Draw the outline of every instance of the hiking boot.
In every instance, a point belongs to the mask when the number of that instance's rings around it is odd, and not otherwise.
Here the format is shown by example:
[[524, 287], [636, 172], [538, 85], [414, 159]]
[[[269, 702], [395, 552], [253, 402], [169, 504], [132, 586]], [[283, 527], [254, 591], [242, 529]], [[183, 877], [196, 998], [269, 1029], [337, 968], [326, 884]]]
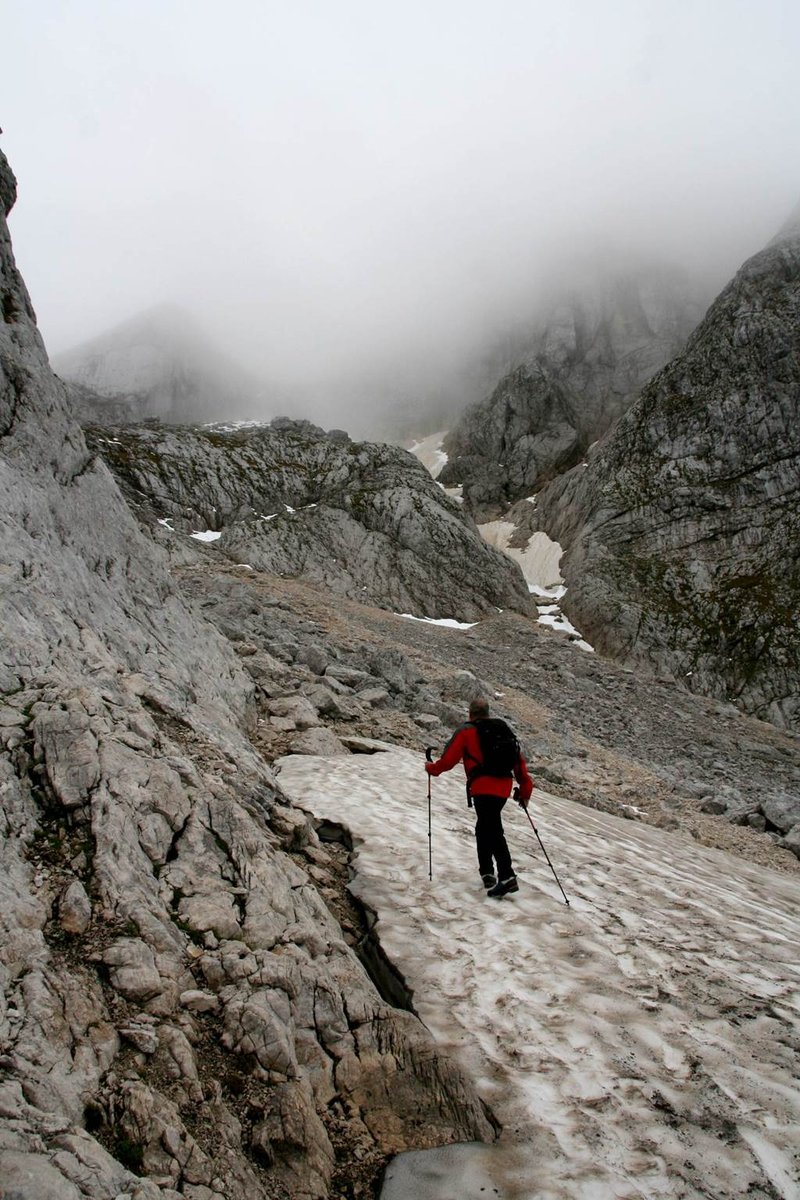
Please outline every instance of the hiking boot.
[[486, 873], [481, 875], [483, 886], [488, 890], [494, 888], [497, 883], [497, 877], [492, 873]]
[[487, 895], [496, 898], [500, 898], [508, 894], [519, 891], [519, 886], [515, 875], [511, 877], [505, 880], [500, 880], [495, 886], [488, 890]]

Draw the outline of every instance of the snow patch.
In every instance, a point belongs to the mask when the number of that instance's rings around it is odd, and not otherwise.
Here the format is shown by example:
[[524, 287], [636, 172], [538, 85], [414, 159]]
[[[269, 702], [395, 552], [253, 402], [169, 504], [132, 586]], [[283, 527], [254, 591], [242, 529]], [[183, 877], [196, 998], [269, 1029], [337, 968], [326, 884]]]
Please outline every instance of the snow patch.
[[463, 485], [457, 485], [453, 487], [446, 487], [437, 481], [438, 485], [446, 495], [447, 495], [458, 504], [463, 504]]
[[[481, 534], [488, 543], [518, 562], [531, 594], [542, 599], [552, 601], [552, 605], [539, 608], [538, 622], [559, 632], [568, 634], [579, 648], [588, 652], [594, 652], [593, 648], [561, 612], [556, 602], [566, 594], [559, 567], [562, 550], [561, 546], [542, 531], [533, 532], [524, 548], [510, 547], [509, 542], [518, 528], [513, 522], [500, 519], [478, 525]], [[528, 497], [528, 501], [535, 502], [535, 497]]]
[[407, 448], [427, 469], [435, 480], [449, 460], [447, 454], [443, 451], [442, 446], [447, 431], [441, 431], [411, 444]]
[[[518, 895], [498, 901], [485, 897], [478, 875], [471, 815], [466, 812], [461, 771], [432, 779], [433, 882], [428, 881], [426, 776], [422, 754], [398, 749], [380, 755], [329, 759], [293, 755], [278, 762], [281, 786], [298, 804], [348, 827], [355, 843], [353, 889], [378, 915], [381, 944], [412, 990], [420, 1017], [439, 1045], [459, 1061], [503, 1126], [503, 1135], [480, 1162], [494, 1184], [485, 1196], [563, 1200], [743, 1196], [753, 1182], [766, 1194], [796, 1196], [796, 1156], [800, 1148], [800, 1089], [794, 1057], [786, 1050], [800, 1038], [800, 1005], [795, 950], [800, 941], [800, 890], [796, 876], [782, 875], [660, 829], [587, 808], [535, 789], [530, 812], [572, 904], [567, 909], [524, 816], [515, 805], [506, 806], [506, 831], [521, 884]], [[454, 1189], [446, 1171], [437, 1169], [420, 1187], [386, 1193], [435, 1200], [474, 1194]]]
[[407, 619], [431, 624], [447, 628], [462, 629], [471, 629], [478, 623], [465, 623], [452, 619], [446, 618], [442, 619], [422, 618], [410, 614], [402, 613], [395, 613], [394, 615]]
[[226, 422], [211, 422], [203, 423], [202, 428], [217, 432], [234, 432], [245, 429], [266, 428], [270, 425], [269, 420], [255, 419], [245, 419]]
[[190, 536], [196, 540], [208, 543], [218, 540], [221, 536], [221, 531], [206, 530], [192, 532]]
[[172, 532], [175, 532], [172, 523], [173, 518], [158, 518], [158, 523]]
[[546, 533], [539, 531], [534, 532], [524, 548], [510, 547], [509, 543], [516, 530], [516, 526], [513, 522], [501, 519], [477, 525], [479, 530], [487, 543], [517, 561], [531, 591], [535, 587], [549, 592], [563, 585], [559, 567], [562, 550], [560, 544], [550, 539]]

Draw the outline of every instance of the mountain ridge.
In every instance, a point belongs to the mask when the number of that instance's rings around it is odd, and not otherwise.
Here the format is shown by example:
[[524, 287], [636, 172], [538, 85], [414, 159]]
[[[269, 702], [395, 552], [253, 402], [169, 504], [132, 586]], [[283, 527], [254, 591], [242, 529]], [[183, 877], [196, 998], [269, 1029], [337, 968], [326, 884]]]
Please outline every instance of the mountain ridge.
[[800, 228], [791, 220], [780, 234], [744, 264], [711, 307], [684, 350], [655, 377], [582, 468], [547, 486], [538, 497], [538, 521], [565, 549], [561, 570], [568, 584], [567, 610], [604, 652], [655, 666], [719, 696], [732, 696], [756, 714], [795, 726], [800, 716], [800, 632], [795, 615], [800, 588], [800, 530], [796, 505], [800, 487], [800, 445], [796, 434], [800, 370]]
[[591, 443], [604, 434], [635, 398], [643, 384], [681, 348], [701, 313], [689, 282], [678, 272], [652, 267], [592, 275], [584, 287], [556, 294], [551, 307], [527, 335], [527, 345], [519, 344], [502, 378], [484, 400], [468, 408], [448, 433], [443, 446], [450, 459], [438, 477], [445, 486], [462, 486], [465, 503], [480, 519], [499, 514], [506, 506], [540, 489], [543, 484], [580, 461]]

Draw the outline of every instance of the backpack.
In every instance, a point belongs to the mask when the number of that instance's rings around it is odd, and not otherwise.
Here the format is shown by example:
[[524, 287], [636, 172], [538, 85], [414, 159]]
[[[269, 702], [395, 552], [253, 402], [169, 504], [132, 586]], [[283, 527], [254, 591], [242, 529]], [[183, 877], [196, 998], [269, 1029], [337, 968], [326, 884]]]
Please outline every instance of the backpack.
[[467, 778], [469, 783], [480, 775], [504, 778], [512, 776], [520, 755], [520, 745], [513, 731], [504, 720], [497, 718], [487, 718], [471, 722], [477, 733], [481, 749], [482, 761], [469, 770]]

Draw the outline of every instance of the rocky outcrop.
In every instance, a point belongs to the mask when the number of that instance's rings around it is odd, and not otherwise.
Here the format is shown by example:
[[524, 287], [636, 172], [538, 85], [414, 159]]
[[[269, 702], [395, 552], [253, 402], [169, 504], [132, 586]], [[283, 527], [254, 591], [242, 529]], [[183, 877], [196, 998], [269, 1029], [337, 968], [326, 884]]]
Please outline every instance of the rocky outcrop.
[[268, 401], [263, 385], [222, 353], [211, 348], [209, 335], [185, 312], [173, 306], [162, 305], [146, 311], [99, 336], [54, 358], [54, 369], [70, 386], [70, 399], [80, 420], [89, 419], [97, 412], [105, 423], [105, 408], [117, 415], [112, 419], [137, 420], [154, 416], [167, 421], [215, 419], [224, 413], [241, 418], [262, 414]]
[[383, 444], [354, 443], [340, 433], [327, 434], [306, 423], [286, 421], [247, 430], [128, 428], [90, 432], [90, 443], [103, 456], [133, 504], [151, 526], [169, 520], [175, 537], [192, 530], [220, 532], [215, 547], [235, 560], [274, 573], [311, 580], [335, 593], [414, 615], [472, 621], [499, 608], [530, 612], [529, 592], [517, 565], [484, 543], [474, 525], [407, 451]]
[[640, 398], [588, 462], [539, 494], [538, 514], [544, 528], [566, 548], [561, 568], [568, 585], [566, 611], [598, 649], [633, 662], [646, 662], [683, 680], [693, 689], [734, 699], [746, 710], [770, 720], [796, 726], [800, 717], [800, 504], [800, 224], [795, 220], [764, 250], [749, 260], [717, 299], [683, 352], [646, 387]]
[[67, 400], [71, 412], [81, 425], [117, 425], [137, 422], [142, 419], [146, 406], [141, 404], [136, 397], [127, 398], [123, 397], [103, 396], [81, 384], [64, 381]]
[[465, 411], [443, 444], [450, 460], [438, 477], [445, 486], [462, 485], [464, 498], [471, 510], [480, 515], [495, 514], [580, 461], [590, 444], [603, 434], [635, 399], [645, 382], [681, 348], [701, 313], [685, 281], [664, 270], [649, 270], [592, 282], [564, 297], [538, 325], [489, 397]]
[[[11, 250], [5, 220], [0, 220], [0, 755], [0, 1189], [5, 1197], [225, 1200], [325, 1197], [347, 1164], [374, 1164], [399, 1149], [494, 1135], [483, 1109], [464, 1077], [438, 1055], [420, 1022], [383, 1001], [321, 899], [310, 872], [325, 856], [304, 816], [286, 804], [268, 766], [249, 741], [256, 728], [255, 684], [227, 639], [181, 599], [167, 571], [167, 560], [133, 518], [107, 468], [89, 448], [68, 410], [63, 385], [52, 375]], [[14, 178], [0, 154], [0, 194], [6, 212], [14, 201]]]

